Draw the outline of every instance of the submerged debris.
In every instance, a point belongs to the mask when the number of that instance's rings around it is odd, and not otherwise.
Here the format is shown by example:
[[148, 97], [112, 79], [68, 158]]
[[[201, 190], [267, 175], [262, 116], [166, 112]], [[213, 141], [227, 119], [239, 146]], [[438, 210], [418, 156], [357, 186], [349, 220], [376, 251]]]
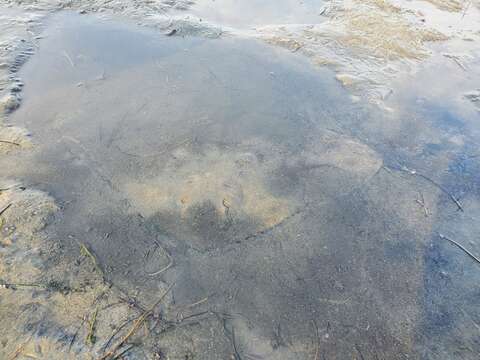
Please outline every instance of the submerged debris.
[[480, 112], [480, 90], [474, 90], [476, 91], [471, 91], [464, 94], [465, 99], [466, 99], [472, 102], [477, 108]]
[[457, 207], [459, 211], [464, 211], [463, 207], [457, 198], [443, 186], [436, 181], [425, 175], [417, 172], [416, 170], [412, 170], [402, 166], [401, 170], [414, 176], [417, 176], [424, 179], [435, 186], [447, 195], [451, 200]]
[[32, 146], [30, 135], [26, 130], [18, 127], [12, 126], [0, 126], [0, 154], [4, 153], [8, 153], [19, 148], [28, 148]]
[[443, 234], [439, 234], [439, 237], [450, 242], [455, 245], [468, 255], [470, 257], [478, 263], [480, 264], [480, 259], [477, 257], [471, 252], [464, 247], [464, 246], [453, 240], [448, 237], [444, 236]]
[[87, 345], [92, 344], [92, 345], [96, 342], [96, 338], [94, 334], [97, 320], [98, 308], [98, 306], [93, 313], [90, 320], [88, 320], [88, 325], [89, 323], [88, 329], [88, 333], [86, 339], [86, 343]]
[[176, 34], [177, 32], [177, 30], [175, 29], [170, 30], [168, 33], [164, 34], [167, 36], [172, 36]]
[[100, 267], [95, 256], [93, 254], [88, 248], [85, 244], [78, 242], [78, 243], [80, 247], [80, 252], [82, 256], [85, 256], [89, 258], [92, 262], [96, 271], [101, 275], [105, 282], [105, 280], [104, 273]]
[[121, 338], [118, 343], [114, 345], [111, 349], [105, 352], [99, 359], [100, 360], [116, 359], [120, 355], [116, 353], [121, 349], [121, 348], [138, 330], [148, 318], [148, 317], [152, 315], [155, 309], [164, 299], [173, 288], [174, 284], [171, 284], [158, 300], [147, 310], [140, 315], [134, 322], [133, 326], [131, 328], [126, 334], [126, 335]]

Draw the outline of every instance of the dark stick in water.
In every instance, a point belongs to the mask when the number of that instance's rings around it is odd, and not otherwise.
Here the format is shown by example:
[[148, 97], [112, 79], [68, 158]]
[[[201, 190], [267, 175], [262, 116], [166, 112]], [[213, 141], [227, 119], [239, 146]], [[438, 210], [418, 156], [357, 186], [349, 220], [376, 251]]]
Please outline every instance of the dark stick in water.
[[10, 144], [11, 145], [20, 146], [20, 144], [12, 141], [2, 140], [0, 140], [0, 143]]
[[478, 258], [472, 253], [460, 244], [457, 242], [439, 233], [439, 237], [452, 243], [458, 247], [462, 250], [474, 260], [478, 263], [480, 264], [480, 259]]

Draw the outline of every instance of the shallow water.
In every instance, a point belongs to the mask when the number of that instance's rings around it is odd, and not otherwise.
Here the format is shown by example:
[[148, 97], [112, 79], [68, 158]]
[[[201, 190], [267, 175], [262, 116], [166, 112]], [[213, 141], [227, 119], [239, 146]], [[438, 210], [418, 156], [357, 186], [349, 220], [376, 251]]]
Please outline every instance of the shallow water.
[[[480, 271], [476, 263], [438, 236], [438, 232], [460, 237], [473, 250], [479, 250], [477, 217], [480, 213], [476, 157], [468, 157], [477, 140], [476, 112], [446, 111], [437, 99], [417, 101], [421, 95], [401, 99], [404, 113], [388, 114], [363, 104], [355, 103], [328, 70], [315, 68], [298, 56], [252, 41], [236, 39], [212, 40], [170, 37], [129, 25], [64, 13], [51, 19], [37, 53], [20, 72], [25, 82], [23, 106], [11, 116], [11, 121], [32, 131], [36, 150], [0, 160], [8, 175], [53, 195], [63, 209], [46, 230], [50, 238], [73, 250], [76, 238], [91, 246], [108, 278], [123, 289], [138, 291], [147, 298], [165, 283], [175, 283], [173, 302], [188, 305], [208, 296], [207, 308], [226, 315], [223, 325], [234, 330], [240, 354], [265, 359], [312, 359], [318, 347], [323, 359], [346, 358], [430, 359], [475, 358], [479, 348], [477, 327], [480, 320], [478, 289], [469, 286], [478, 281]], [[225, 359], [232, 355], [231, 344], [213, 336], [218, 330], [207, 324], [188, 333], [198, 359]], [[459, 198], [464, 208], [462, 213], [442, 188]], [[180, 352], [187, 345], [179, 339], [169, 344]], [[461, 173], [448, 171], [461, 163], [465, 170]], [[173, 258], [173, 266], [155, 276]]]
[[252, 0], [248, 1], [226, 0], [202, 0], [194, 2], [189, 10], [189, 12], [203, 19], [213, 23], [239, 28], [269, 24], [315, 24], [321, 22], [322, 18], [321, 16], [324, 5], [324, 1], [318, 0], [288, 0], [272, 1]]

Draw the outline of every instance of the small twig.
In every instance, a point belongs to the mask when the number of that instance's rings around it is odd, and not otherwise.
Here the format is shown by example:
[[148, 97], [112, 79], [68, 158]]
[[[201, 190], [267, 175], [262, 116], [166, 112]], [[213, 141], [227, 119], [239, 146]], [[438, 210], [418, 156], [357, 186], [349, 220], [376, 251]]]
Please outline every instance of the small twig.
[[469, 1], [466, 5], [462, 14], [462, 19], [464, 18], [472, 2], [473, 1]]
[[355, 344], [355, 347], [360, 356], [360, 358], [361, 360], [365, 360], [364, 356], [363, 355], [359, 345], [357, 344]]
[[225, 216], [228, 217], [230, 209], [230, 204], [227, 199], [224, 198], [222, 201], [222, 205], [224, 206], [225, 210]]
[[17, 290], [18, 287], [22, 287], [29, 288], [33, 287], [38, 288], [36, 287], [43, 288], [47, 288], [47, 286], [42, 284], [32, 283], [7, 283], [0, 280], [0, 289], [6, 289]]
[[0, 279], [0, 290], [1, 288], [5, 289], [18, 290], [18, 288], [41, 288], [47, 291], [52, 292], [58, 292], [64, 294], [71, 292], [82, 292], [85, 290], [82, 288], [72, 288], [68, 286], [63, 285], [63, 284], [53, 280], [46, 283], [7, 283]]
[[480, 330], [480, 325], [475, 322], [472, 318], [470, 314], [469, 314], [464, 310], [463, 309], [461, 310], [464, 315], [465, 316], [469, 318], [469, 319], [472, 323], [477, 329], [479, 332]]
[[425, 217], [428, 217], [428, 210], [425, 204], [425, 200], [422, 192], [421, 194], [420, 192], [421, 200], [417, 199], [414, 201], [416, 202], [420, 205], [421, 205], [424, 211]]
[[86, 320], [86, 316], [84, 316], [81, 323], [80, 324], [77, 328], [77, 329], [71, 339], [69, 344], [68, 351], [69, 353], [77, 337], [79, 332]]
[[66, 51], [63, 51], [63, 54], [65, 57], [69, 62], [72, 67], [75, 67], [75, 65], [73, 61]]
[[139, 318], [136, 316], [126, 321], [116, 329], [107, 341], [102, 347], [102, 351], [104, 351], [108, 348], [110, 344], [118, 333], [122, 330], [129, 324], [133, 321]]
[[[278, 223], [274, 225], [246, 236], [243, 241], [247, 241], [254, 238], [265, 235], [284, 225], [286, 223], [292, 218], [301, 213], [305, 210], [301, 209], [298, 209], [295, 211], [287, 216]], [[242, 241], [238, 240], [237, 243]]]
[[208, 296], [194, 303], [188, 305], [182, 306], [181, 305], [178, 311], [176, 317], [178, 319], [180, 318], [181, 320], [179, 321], [182, 321], [192, 316], [183, 317], [183, 311], [187, 309], [192, 308], [205, 302], [208, 301]]
[[94, 312], [92, 316], [92, 318], [89, 322], [89, 330], [86, 339], [86, 344], [92, 344], [92, 346], [95, 342], [95, 337], [94, 335], [96, 323], [97, 321], [98, 307], [97, 307]]
[[208, 296], [196, 302], [189, 305], [186, 305], [185, 308], [191, 308], [201, 304], [207, 301], [208, 301]]
[[106, 281], [104, 274], [97, 261], [96, 258], [86, 245], [82, 243], [77, 241], [77, 242], [80, 247], [80, 251], [81, 255], [89, 257], [91, 259], [96, 270], [102, 277], [103, 280]]
[[211, 313], [208, 309], [207, 311], [203, 311], [198, 313], [192, 314], [185, 317], [182, 317], [181, 320], [176, 320], [177, 324], [179, 324], [185, 321], [196, 317], [203, 316], [203, 315]]
[[450, 199], [454, 202], [460, 211], [464, 212], [464, 210], [462, 206], [458, 200], [444, 187], [432, 179], [427, 176], [417, 172], [416, 170], [411, 170], [407, 168], [403, 167], [401, 170], [415, 176], [418, 176], [426, 180], [437, 187], [447, 195], [448, 195]]
[[242, 358], [239, 353], [237, 347], [235, 337], [235, 333], [233, 324], [230, 331], [228, 328], [227, 325], [227, 320], [229, 319], [233, 319], [233, 316], [229, 314], [225, 313], [221, 314], [222, 313], [216, 313], [214, 312], [215, 315], [221, 319], [223, 326], [225, 336], [231, 341], [234, 352], [232, 357], [236, 360], [242, 360]]
[[450, 197], [450, 198], [457, 206], [460, 211], [464, 212], [464, 210], [462, 206], [458, 200], [445, 188], [444, 187], [428, 177], [422, 174], [416, 174], [419, 176], [425, 179], [430, 182], [436, 186], [446, 194]]
[[112, 360], [115, 360], [120, 358], [124, 355], [134, 347], [137, 345], [135, 344], [131, 344], [131, 345], [121, 352], [114, 357], [113, 358]]
[[319, 343], [320, 339], [319, 338], [319, 330], [315, 320], [312, 320], [312, 323], [314, 327], [316, 336], [316, 348], [315, 353], [314, 360], [318, 360], [320, 344]]
[[123, 292], [122, 291], [123, 295], [127, 298], [121, 297], [119, 296], [120, 301], [123, 303], [127, 304], [129, 307], [134, 308], [142, 312], [146, 311], [144, 307], [140, 305], [137, 299], [133, 297], [132, 299], [127, 293]]
[[169, 263], [164, 267], [159, 270], [152, 273], [145, 271], [148, 276], [155, 276], [160, 274], [166, 271], [171, 268], [174, 264], [173, 260], [171, 256], [168, 252], [167, 250], [166, 250], [161, 246], [157, 244], [159, 248], [161, 248], [165, 254], [166, 254], [169, 261]]
[[0, 211], [0, 216], [3, 215], [4, 212], [11, 207], [12, 203], [11, 203], [7, 205], [1, 210]]
[[17, 358], [22, 352], [24, 347], [27, 345], [25, 344], [22, 345], [18, 348], [16, 350], [11, 356], [9, 359], [9, 360], [13, 360]]
[[235, 353], [235, 358], [236, 360], [240, 360], [242, 359], [238, 351], [235, 338], [235, 333], [234, 328], [232, 325], [231, 335], [233, 348]]
[[24, 357], [32, 359], [40, 359], [39, 357], [31, 353], [22, 352], [21, 355]]
[[160, 274], [164, 272], [169, 269], [173, 264], [173, 262], [170, 258], [170, 261], [168, 265], [161, 269], [153, 273], [147, 273], [148, 276], [155, 276]]
[[132, 336], [133, 336], [146, 320], [153, 312], [156, 306], [160, 304], [173, 287], [174, 282], [164, 293], [159, 299], [150, 309], [143, 313], [140, 317], [136, 319], [135, 323], [125, 336], [115, 345], [114, 345], [112, 349], [105, 354], [98, 359], [100, 360], [105, 360], [109, 358], [116, 359], [116, 353], [128, 340]]
[[13, 360], [17, 358], [23, 351], [24, 349], [30, 341], [31, 339], [31, 335], [27, 341], [26, 341], [16, 349], [16, 350], [9, 358], [9, 360]]
[[0, 140], [0, 143], [3, 143], [17, 146], [21, 146], [21, 144], [18, 144], [20, 143], [4, 140]]
[[[171, 330], [186, 326], [197, 324], [201, 324], [201, 320], [203, 320], [207, 318], [207, 316], [202, 318], [198, 320], [192, 320], [192, 319], [200, 317], [204, 315], [215, 314], [211, 311], [204, 311], [202, 312], [196, 313], [180, 319], [178, 319], [174, 321], [168, 321], [166, 322], [166, 326], [157, 333], [157, 335], [160, 334], [165, 333]], [[151, 330], [155, 329], [158, 324], [158, 320], [151, 328], [150, 330]], [[191, 321], [186, 321], [189, 320]]]
[[119, 288], [118, 289], [122, 296], [118, 296], [119, 299], [121, 303], [126, 303], [129, 307], [137, 309], [141, 314], [147, 310], [141, 305], [136, 297], [134, 297], [138, 295], [131, 296], [125, 291]]
[[458, 57], [458, 56], [451, 54], [443, 54], [445, 57], [450, 59], [454, 61], [462, 70], [467, 71], [467, 69], [463, 63], [462, 63]]
[[46, 286], [41, 284], [26, 284], [8, 283], [2, 283], [4, 284], [0, 284], [0, 288], [15, 290], [18, 290], [15, 288], [19, 287], [23, 287], [27, 288], [32, 287], [46, 288]]
[[439, 232], [439, 237], [450, 242], [458, 247], [462, 250], [474, 260], [478, 263], [480, 264], [480, 259], [478, 258], [472, 253], [463, 246], [457, 242], [447, 237], [440, 233]]
[[17, 184], [4, 188], [0, 188], [0, 192], [3, 192], [17, 188], [21, 190], [22, 191], [26, 190], [26, 187], [22, 186], [19, 186], [19, 184]]

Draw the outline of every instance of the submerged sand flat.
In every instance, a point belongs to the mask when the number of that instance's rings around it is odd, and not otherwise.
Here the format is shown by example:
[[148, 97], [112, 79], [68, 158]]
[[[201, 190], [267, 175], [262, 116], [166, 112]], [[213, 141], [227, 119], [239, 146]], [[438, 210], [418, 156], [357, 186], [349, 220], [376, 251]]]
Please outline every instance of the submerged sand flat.
[[479, 11], [477, 2], [427, 1], [277, 2], [187, 1], [7, 1], [0, 9], [0, 113], [0, 359], [23, 359], [478, 359], [480, 321], [478, 280], [480, 272], [479, 129]]

